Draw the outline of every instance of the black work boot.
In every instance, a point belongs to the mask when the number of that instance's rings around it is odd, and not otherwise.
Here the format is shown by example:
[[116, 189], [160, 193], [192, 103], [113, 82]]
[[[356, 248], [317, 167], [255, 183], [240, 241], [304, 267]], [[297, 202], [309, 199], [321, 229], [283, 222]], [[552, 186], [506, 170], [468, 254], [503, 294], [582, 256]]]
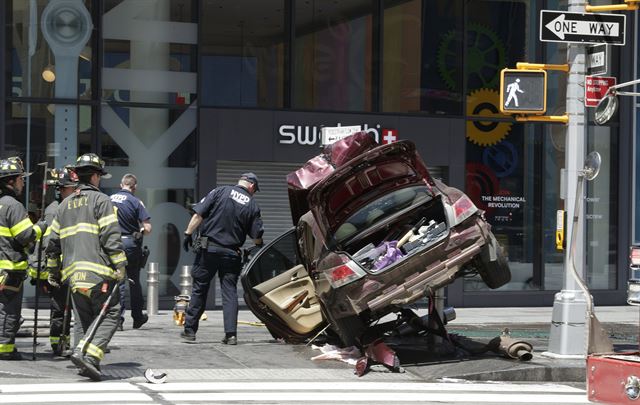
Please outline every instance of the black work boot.
[[15, 349], [11, 352], [7, 353], [1, 353], [0, 356], [0, 360], [13, 361], [18, 361], [23, 359], [22, 355], [14, 348]]
[[74, 365], [80, 369], [79, 374], [83, 376], [89, 377], [92, 381], [102, 381], [102, 376], [100, 370], [98, 361], [94, 358], [90, 356], [84, 356], [79, 352], [75, 351], [71, 356], [70, 359]]
[[227, 334], [221, 341], [221, 343], [229, 345], [237, 345], [237, 338], [235, 334]]
[[196, 334], [190, 331], [184, 330], [180, 335], [183, 339], [189, 342], [195, 342], [196, 338]]
[[133, 325], [133, 329], [138, 329], [147, 322], [149, 318], [147, 314], [143, 314], [141, 318], [135, 319], [134, 318]]

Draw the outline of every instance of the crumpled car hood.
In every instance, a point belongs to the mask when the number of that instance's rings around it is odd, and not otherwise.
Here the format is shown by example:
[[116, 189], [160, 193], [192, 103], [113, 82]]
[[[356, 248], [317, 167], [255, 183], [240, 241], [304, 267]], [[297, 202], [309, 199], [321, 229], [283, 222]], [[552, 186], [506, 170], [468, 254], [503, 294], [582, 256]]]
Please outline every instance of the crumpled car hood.
[[306, 162], [301, 168], [287, 175], [288, 191], [290, 202], [291, 213], [294, 224], [298, 223], [299, 218], [307, 212], [310, 208], [307, 200], [308, 192], [319, 182], [327, 177], [337, 169], [343, 166], [366, 151], [371, 149], [378, 145], [370, 134], [363, 132], [359, 132], [330, 145], [325, 146], [322, 153]]
[[413, 143], [409, 141], [401, 141], [395, 143], [379, 146], [367, 151], [336, 170], [329, 176], [320, 182], [310, 191], [308, 199], [311, 210], [322, 231], [325, 235], [334, 234], [337, 228], [356, 211], [365, 205], [396, 189], [408, 187], [414, 185], [426, 185], [431, 192], [433, 183], [426, 167], [416, 151]]

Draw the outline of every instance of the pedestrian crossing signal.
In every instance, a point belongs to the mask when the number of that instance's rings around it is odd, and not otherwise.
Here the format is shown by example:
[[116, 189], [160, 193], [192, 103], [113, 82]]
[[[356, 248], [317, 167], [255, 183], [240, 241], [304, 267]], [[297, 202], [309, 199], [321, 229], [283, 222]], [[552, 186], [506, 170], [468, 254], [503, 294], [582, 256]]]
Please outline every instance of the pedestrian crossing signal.
[[500, 111], [504, 114], [544, 114], [546, 111], [547, 75], [545, 70], [505, 69], [501, 70], [500, 91]]

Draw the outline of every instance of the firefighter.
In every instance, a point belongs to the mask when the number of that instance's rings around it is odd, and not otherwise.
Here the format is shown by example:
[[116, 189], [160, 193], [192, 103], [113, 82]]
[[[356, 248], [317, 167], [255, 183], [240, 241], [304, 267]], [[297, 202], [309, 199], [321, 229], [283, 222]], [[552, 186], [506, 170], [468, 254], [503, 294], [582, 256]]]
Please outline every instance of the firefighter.
[[[95, 153], [88, 153], [78, 157], [74, 170], [78, 177], [79, 185], [72, 194], [61, 202], [56, 212], [56, 217], [51, 227], [51, 233], [47, 249], [47, 264], [52, 284], [59, 284], [67, 280], [72, 291], [72, 299], [75, 318], [81, 324], [84, 335], [74, 350], [70, 360], [79, 368], [80, 374], [88, 377], [95, 381], [100, 381], [102, 377], [99, 364], [104, 356], [105, 350], [117, 327], [120, 309], [118, 283], [126, 277], [126, 268], [127, 263], [121, 239], [121, 235], [113, 205], [108, 197], [98, 189], [101, 177], [109, 176], [104, 168], [104, 161]], [[101, 317], [100, 312], [104, 303], [106, 312]], [[62, 263], [59, 267], [59, 258]]]
[[47, 229], [46, 223], [42, 221], [34, 225], [25, 208], [16, 198], [22, 194], [24, 186], [24, 178], [32, 174], [24, 172], [22, 161], [16, 157], [0, 160], [0, 325], [1, 329], [0, 342], [0, 360], [21, 360], [22, 357], [15, 347], [15, 337], [20, 325], [23, 290], [23, 285], [28, 267], [28, 260], [27, 253]]
[[207, 295], [211, 281], [217, 272], [221, 285], [225, 337], [220, 341], [224, 344], [237, 345], [237, 325], [238, 307], [237, 284], [241, 269], [241, 247], [245, 242], [247, 234], [252, 238], [256, 246], [262, 246], [263, 225], [258, 204], [252, 197], [259, 189], [257, 176], [252, 173], [244, 173], [235, 186], [221, 186], [214, 189], [194, 207], [194, 213], [184, 233], [183, 247], [187, 252], [193, 245], [193, 233], [201, 224], [199, 246], [192, 272], [193, 283], [191, 299], [187, 308], [185, 324], [181, 337], [187, 341], [195, 341], [200, 318], [205, 308]]
[[[68, 284], [63, 284], [58, 288], [53, 288], [48, 281], [49, 271], [41, 271], [40, 275], [42, 288], [50, 297], [50, 329], [49, 338], [51, 347], [54, 355], [58, 356], [62, 355], [62, 346], [59, 345], [63, 329], [63, 324], [68, 288]], [[61, 169], [52, 169], [50, 172], [50, 180], [47, 181], [47, 185], [51, 185], [55, 187], [56, 195], [56, 199], [47, 206], [44, 212], [44, 220], [49, 227], [52, 223], [58, 206], [61, 201], [71, 194], [77, 185], [77, 178], [74, 172], [65, 167]], [[31, 265], [29, 269], [29, 275], [34, 283], [37, 276], [37, 252], [38, 246], [30, 256]], [[52, 228], [48, 228], [44, 235], [42, 247], [46, 247]], [[67, 332], [69, 331], [71, 317], [69, 316], [64, 327]], [[68, 332], [64, 339], [69, 339]], [[68, 347], [68, 342], [64, 346]]]
[[[128, 173], [123, 176], [120, 184], [121, 190], [114, 194], [110, 198], [115, 207], [122, 235], [122, 239], [128, 264], [126, 269], [128, 278], [134, 282], [129, 284], [131, 305], [131, 315], [133, 319], [133, 329], [138, 329], [148, 321], [148, 315], [143, 312], [143, 300], [142, 289], [139, 278], [141, 266], [144, 259], [142, 246], [143, 236], [149, 234], [152, 228], [149, 215], [143, 203], [134, 195], [137, 188], [137, 179], [135, 175]], [[120, 284], [120, 317], [119, 330], [123, 330], [125, 306], [125, 294], [126, 280]]]

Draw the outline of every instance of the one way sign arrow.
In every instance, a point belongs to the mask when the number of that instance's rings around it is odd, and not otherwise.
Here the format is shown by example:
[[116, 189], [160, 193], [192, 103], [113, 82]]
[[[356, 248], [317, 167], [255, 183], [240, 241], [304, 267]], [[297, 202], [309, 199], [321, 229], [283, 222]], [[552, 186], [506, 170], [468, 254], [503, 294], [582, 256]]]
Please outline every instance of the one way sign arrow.
[[542, 10], [540, 18], [540, 40], [547, 42], [603, 43], [609, 43], [615, 45], [625, 45], [625, 28], [626, 16], [615, 14], [590, 14], [566, 12], [546, 10]]

